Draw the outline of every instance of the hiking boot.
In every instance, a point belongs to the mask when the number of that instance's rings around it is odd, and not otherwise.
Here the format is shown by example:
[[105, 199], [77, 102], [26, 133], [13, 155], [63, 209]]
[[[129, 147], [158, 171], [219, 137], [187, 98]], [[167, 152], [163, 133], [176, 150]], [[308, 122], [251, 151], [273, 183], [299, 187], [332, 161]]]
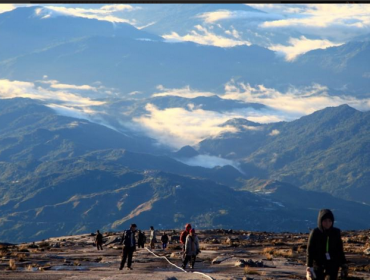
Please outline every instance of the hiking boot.
[[132, 270], [132, 268], [131, 267], [127, 267], [127, 270]]

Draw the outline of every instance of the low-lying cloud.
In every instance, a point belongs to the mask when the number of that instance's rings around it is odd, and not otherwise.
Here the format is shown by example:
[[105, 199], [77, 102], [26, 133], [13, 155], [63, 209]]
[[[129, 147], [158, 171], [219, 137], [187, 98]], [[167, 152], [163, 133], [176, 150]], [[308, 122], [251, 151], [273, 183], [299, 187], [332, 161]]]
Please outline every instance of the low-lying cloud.
[[269, 20], [273, 19], [277, 20], [279, 19], [283, 19], [283, 16], [277, 14], [271, 13], [244, 11], [237, 11], [221, 10], [217, 10], [219, 11], [207, 12], [202, 14], [197, 17], [201, 19], [206, 23], [209, 24], [224, 20], [250, 19], [254, 19], [256, 18], [261, 20], [262, 19]]
[[228, 165], [232, 166], [241, 172], [239, 168], [239, 163], [238, 163], [234, 161], [214, 156], [206, 155], [197, 155], [197, 156], [189, 158], [177, 158], [177, 160], [191, 166], [199, 166], [209, 168], [213, 168], [219, 166], [223, 166]]
[[310, 114], [318, 110], [333, 106], [337, 106], [347, 104], [361, 111], [366, 111], [370, 109], [370, 99], [360, 99], [350, 96], [332, 96], [328, 94], [328, 88], [318, 84], [314, 84], [311, 86], [299, 88], [291, 87], [284, 93], [272, 88], [267, 88], [262, 85], [254, 87], [247, 83], [237, 83], [233, 80], [225, 85], [225, 94], [221, 97], [228, 99], [240, 100], [246, 102], [253, 102], [263, 104], [284, 113], [286, 120], [292, 120], [304, 115]]
[[338, 46], [342, 43], [335, 43], [328, 41], [330, 40], [308, 39], [302, 35], [300, 38], [289, 38], [289, 45], [283, 45], [279, 44], [270, 46], [269, 49], [275, 51], [284, 55], [287, 61], [292, 61], [300, 55], [312, 50], [319, 49], [325, 49], [329, 47]]
[[123, 18], [121, 14], [118, 15], [115, 13], [125, 11], [130, 11], [138, 9], [130, 5], [120, 4], [114, 5], [107, 5], [97, 9], [76, 8], [60, 6], [46, 6], [39, 13], [45, 17], [45, 15], [52, 16], [56, 16], [59, 14], [70, 16], [107, 21], [115, 23], [127, 23], [135, 25], [135, 21], [130, 20]]
[[157, 139], [160, 143], [168, 145], [176, 149], [178, 149], [186, 145], [194, 145], [204, 138], [213, 137], [225, 132], [237, 132], [236, 128], [229, 126], [221, 127], [220, 125], [224, 123], [229, 119], [235, 117], [242, 117], [233, 113], [227, 114], [223, 114], [215, 112], [198, 109], [192, 110], [191, 111], [181, 108], [171, 108], [160, 110], [151, 104], [147, 104], [146, 106], [147, 114], [132, 120], [136, 123], [136, 128], [145, 131], [151, 137]]
[[324, 39], [329, 39], [337, 43], [349, 40], [360, 35], [369, 33], [370, 21], [370, 6], [366, 4], [356, 4], [352, 5], [346, 4], [301, 4], [297, 5], [277, 4], [249, 4], [249, 6], [271, 13], [280, 13], [286, 18], [264, 22], [260, 25], [262, 28], [277, 29], [288, 28], [292, 30], [307, 34], [318, 36]]
[[241, 45], [245, 45], [249, 46], [252, 44], [248, 41], [244, 40], [238, 40], [233, 38], [229, 38], [215, 34], [212, 30], [213, 27], [208, 28], [200, 25], [196, 25], [194, 30], [187, 34], [182, 36], [175, 32], [167, 34], [161, 36], [169, 42], [178, 42], [189, 41], [204, 45], [209, 45], [221, 47], [232, 47]]
[[160, 92], [152, 94], [152, 97], [174, 96], [175, 96], [187, 98], [194, 98], [202, 96], [206, 97], [213, 96], [216, 94], [209, 92], [203, 92], [191, 89], [190, 86], [186, 86], [183, 88], [175, 89], [177, 88], [173, 89], [166, 88], [160, 85], [156, 88], [162, 92]]

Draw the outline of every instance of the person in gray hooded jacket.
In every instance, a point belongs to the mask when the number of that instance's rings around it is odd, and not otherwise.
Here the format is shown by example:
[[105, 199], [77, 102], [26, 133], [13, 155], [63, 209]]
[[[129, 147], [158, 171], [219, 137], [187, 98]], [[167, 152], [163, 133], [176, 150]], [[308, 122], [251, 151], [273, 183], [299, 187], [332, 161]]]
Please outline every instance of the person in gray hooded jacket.
[[318, 220], [318, 227], [312, 230], [309, 237], [307, 249], [307, 272], [311, 274], [311, 278], [318, 280], [330, 279], [331, 280], [336, 280], [338, 276], [339, 267], [342, 267], [342, 276], [346, 276], [348, 273], [348, 269], [346, 265], [346, 259], [344, 254], [343, 245], [341, 237], [341, 231], [337, 228], [333, 227], [334, 223], [334, 214], [328, 209], [323, 209], [319, 211]]

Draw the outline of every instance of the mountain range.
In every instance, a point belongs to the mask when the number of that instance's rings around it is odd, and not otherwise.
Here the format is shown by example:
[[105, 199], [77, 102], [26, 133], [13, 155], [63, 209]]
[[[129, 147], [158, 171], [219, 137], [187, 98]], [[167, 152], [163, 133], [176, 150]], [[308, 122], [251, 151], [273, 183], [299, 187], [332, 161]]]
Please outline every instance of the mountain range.
[[[4, 39], [0, 60], [0, 76], [10, 80], [33, 81], [40, 80], [46, 75], [51, 79], [57, 80], [65, 84], [90, 85], [98, 81], [107, 87], [115, 88], [120, 95], [126, 96], [130, 93], [139, 91], [149, 96], [159, 84], [169, 88], [181, 88], [187, 86], [198, 89], [219, 93], [223, 92], [225, 83], [233, 79], [253, 85], [262, 85], [284, 91], [292, 86], [303, 87], [311, 86], [313, 81], [327, 87], [335, 94], [350, 94], [354, 96], [366, 96], [369, 82], [366, 73], [370, 73], [368, 64], [369, 42], [365, 41], [350, 42], [341, 46], [312, 51], [300, 56], [296, 61], [288, 62], [277, 56], [275, 52], [256, 44], [224, 48], [197, 44], [189, 42], [177, 43], [167, 43], [159, 36], [135, 28], [126, 23], [113, 24], [98, 20], [57, 15], [46, 17], [47, 9], [40, 7], [27, 7], [0, 14], [1, 30], [0, 37]], [[27, 30], [17, 28], [21, 26], [29, 26]], [[35, 34], [33, 30], [42, 30], [44, 32]], [[77, 28], [68, 28], [71, 26], [80, 26]], [[204, 12], [208, 11], [205, 4]], [[13, 49], [13, 45], [19, 46]]]
[[[158, 155], [133, 151], [146, 147], [133, 134], [130, 142], [122, 134], [108, 128], [83, 120], [60, 116], [38, 101], [18, 98], [0, 101], [1, 113], [0, 118], [3, 125], [0, 130], [0, 185], [1, 239], [14, 242], [44, 238], [48, 236], [92, 231], [96, 228], [122, 230], [132, 221], [145, 225], [153, 224], [160, 228], [180, 228], [184, 222], [190, 221], [200, 228], [220, 227], [272, 231], [305, 231], [315, 226], [315, 216], [320, 208], [331, 207], [339, 217], [341, 227], [355, 229], [367, 227], [370, 206], [333, 197], [328, 194], [304, 190], [286, 183], [253, 177], [247, 173], [243, 174], [231, 166], [217, 167], [213, 169], [191, 166], [178, 162], [173, 158], [197, 156], [189, 146], [173, 155]], [[313, 124], [306, 118], [299, 120], [307, 124]], [[245, 123], [247, 121], [237, 120], [228, 123]], [[336, 110], [354, 110], [345, 107]], [[107, 138], [96, 138], [98, 134]], [[326, 112], [333, 114], [330, 108]], [[135, 147], [127, 143], [136, 143]], [[359, 213], [355, 218], [352, 213]]]
[[[328, 100], [359, 100], [368, 96], [370, 66], [369, 61], [369, 41], [365, 35], [339, 46], [310, 51], [289, 62], [268, 47], [307, 34], [279, 29], [272, 37], [266, 33], [256, 34], [259, 23], [278, 17], [245, 5], [234, 4], [158, 5], [137, 4], [125, 14], [131, 24], [70, 16], [47, 7], [38, 6], [22, 7], [0, 14], [0, 165], [0, 240], [10, 242], [34, 241], [54, 236], [91, 232], [97, 229], [121, 231], [134, 221], [146, 228], [152, 225], [159, 229], [181, 228], [189, 221], [197, 228], [227, 228], [261, 231], [282, 231], [305, 232], [316, 225], [317, 212], [322, 208], [333, 209], [337, 225], [343, 229], [363, 229], [368, 227], [370, 214], [370, 161], [370, 113], [344, 105], [322, 109], [291, 121], [257, 122], [265, 114], [283, 114], [275, 104], [264, 102], [263, 94], [277, 95], [285, 93], [289, 96], [297, 91], [301, 100], [324, 97]], [[170, 40], [167, 35], [175, 32], [181, 36], [212, 29], [215, 35], [229, 34], [233, 29], [246, 30], [239, 38], [243, 45], [231, 47], [221, 47]], [[196, 132], [192, 141], [174, 151], [176, 145], [162, 139], [160, 133], [172, 140], [172, 134], [191, 125], [200, 130], [210, 122], [218, 134]], [[216, 21], [203, 25], [203, 31], [196, 24], [205, 23], [212, 12], [229, 15], [220, 24]], [[226, 99], [231, 94], [237, 94], [249, 93], [252, 101], [242, 101], [242, 96]], [[174, 130], [151, 130], [153, 124], [163, 128], [169, 122]], [[324, 93], [310, 93], [311, 86], [324, 89]], [[148, 121], [148, 127], [139, 121]]]

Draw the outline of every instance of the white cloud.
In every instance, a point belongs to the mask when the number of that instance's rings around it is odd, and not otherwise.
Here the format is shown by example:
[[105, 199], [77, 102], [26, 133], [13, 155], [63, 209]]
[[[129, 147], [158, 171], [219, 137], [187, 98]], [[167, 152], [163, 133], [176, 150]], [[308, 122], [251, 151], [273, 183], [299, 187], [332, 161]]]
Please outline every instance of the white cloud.
[[276, 129], [275, 129], [271, 131], [272, 132], [268, 134], [271, 136], [275, 136], [280, 134], [280, 131]]
[[41, 100], [46, 101], [46, 100], [63, 102], [65, 104], [69, 104], [75, 106], [84, 107], [101, 105], [106, 102], [96, 101], [89, 98], [82, 97], [79, 95], [64, 91], [56, 90], [58, 91], [50, 90], [37, 86], [33, 83], [29, 82], [17, 81], [13, 81], [2, 79], [0, 82], [0, 98], [10, 98], [21, 97]]
[[289, 38], [289, 46], [279, 44], [270, 46], [269, 49], [275, 51], [284, 55], [287, 61], [292, 61], [300, 55], [312, 50], [317, 49], [324, 49], [329, 47], [338, 46], [342, 43], [334, 43], [327, 40], [312, 40], [302, 36], [299, 38]]
[[155, 138], [161, 143], [171, 146], [177, 149], [186, 145], [194, 145], [204, 138], [214, 137], [224, 132], [236, 132], [236, 130], [233, 126], [220, 127], [221, 124], [225, 123], [228, 119], [242, 116], [231, 113], [227, 114], [223, 114], [215, 112], [198, 109], [191, 111], [180, 108], [169, 108], [161, 111], [151, 104], [147, 104], [146, 107], [148, 114], [144, 115], [133, 120], [135, 123], [131, 128], [145, 130], [149, 136]]
[[213, 168], [217, 166], [223, 166], [228, 165], [232, 166], [238, 170], [240, 171], [239, 169], [239, 165], [237, 162], [230, 160], [214, 156], [204, 155], [197, 155], [197, 156], [190, 158], [178, 158], [177, 160], [191, 166], [199, 166], [209, 168]]
[[267, 12], [280, 13], [287, 18], [271, 21], [266, 21], [260, 25], [264, 28], [287, 28], [294, 29], [305, 34], [309, 34], [319, 36], [323, 38], [334, 40], [341, 42], [362, 34], [366, 34], [370, 32], [370, 5], [364, 4], [301, 4], [297, 5], [281, 4], [251, 4], [249, 5]]
[[205, 23], [209, 24], [214, 23], [218, 21], [226, 20], [249, 19], [257, 18], [260, 19], [279, 19], [283, 18], [281, 15], [268, 13], [259, 12], [241, 11], [217, 10], [219, 11], [217, 11], [204, 13], [198, 16], [198, 18], [201, 18]]
[[52, 11], [58, 13], [56, 14], [61, 14], [70, 16], [101, 20], [116, 23], [128, 23], [134, 25], [136, 22], [123, 18], [119, 16], [115, 16], [114, 13], [118, 11], [128, 10], [129, 11], [135, 9], [129, 5], [113, 5], [111, 6], [104, 6], [99, 9], [72, 8], [68, 7], [58, 6], [45, 6], [46, 9], [42, 11], [42, 14]]
[[209, 97], [209, 96], [213, 96], [216, 94], [209, 92], [204, 92], [193, 90], [188, 86], [187, 86], [183, 88], [175, 89], [171, 89], [165, 88], [161, 85], [157, 86], [157, 89], [162, 91], [163, 92], [155, 93], [151, 96], [153, 97], [170, 96], [177, 96], [187, 98], [195, 98], [200, 96], [204, 96]]
[[83, 119], [93, 122], [91, 118], [91, 115], [95, 113], [95, 112], [87, 108], [76, 108], [70, 107], [54, 104], [48, 104], [47, 106], [51, 108], [56, 111], [57, 114], [74, 118]]
[[4, 3], [0, 4], [0, 14], [6, 12], [11, 11], [17, 8], [17, 5], [13, 4], [2, 4]]
[[251, 45], [250, 41], [240, 40], [236, 40], [228, 38], [215, 34], [205, 27], [200, 25], [196, 25], [192, 31], [188, 34], [181, 36], [178, 33], [174, 32], [170, 34], [166, 34], [161, 36], [169, 42], [176, 42], [189, 41], [204, 45], [211, 45], [221, 47], [232, 47], [240, 45]]
[[[241, 100], [245, 102], [253, 102], [263, 104], [269, 107], [282, 112], [285, 120], [292, 120], [304, 115], [310, 114], [318, 110], [333, 106], [338, 106], [343, 104], [347, 104], [359, 110], [365, 111], [370, 109], [370, 99], [360, 99], [350, 96], [332, 96], [328, 94], [327, 87], [316, 84], [311, 85], [313, 86], [298, 88], [292, 87], [283, 93], [271, 88], [267, 88], [262, 85], [260, 85], [253, 87], [248, 84], [238, 83], [232, 80], [225, 85], [225, 94], [221, 97], [228, 99]], [[249, 116], [248, 119], [253, 120]]]
[[97, 91], [97, 89], [88, 85], [84, 85], [78, 86], [79, 85], [62, 84], [52, 84], [51, 87], [57, 89], [65, 89], [82, 90], [88, 90]]
[[139, 7], [134, 7], [130, 5], [124, 4], [109, 4], [111, 5], [106, 5], [100, 8], [100, 10], [104, 10], [113, 12], [120, 11], [131, 11], [139, 9], [142, 9]]

